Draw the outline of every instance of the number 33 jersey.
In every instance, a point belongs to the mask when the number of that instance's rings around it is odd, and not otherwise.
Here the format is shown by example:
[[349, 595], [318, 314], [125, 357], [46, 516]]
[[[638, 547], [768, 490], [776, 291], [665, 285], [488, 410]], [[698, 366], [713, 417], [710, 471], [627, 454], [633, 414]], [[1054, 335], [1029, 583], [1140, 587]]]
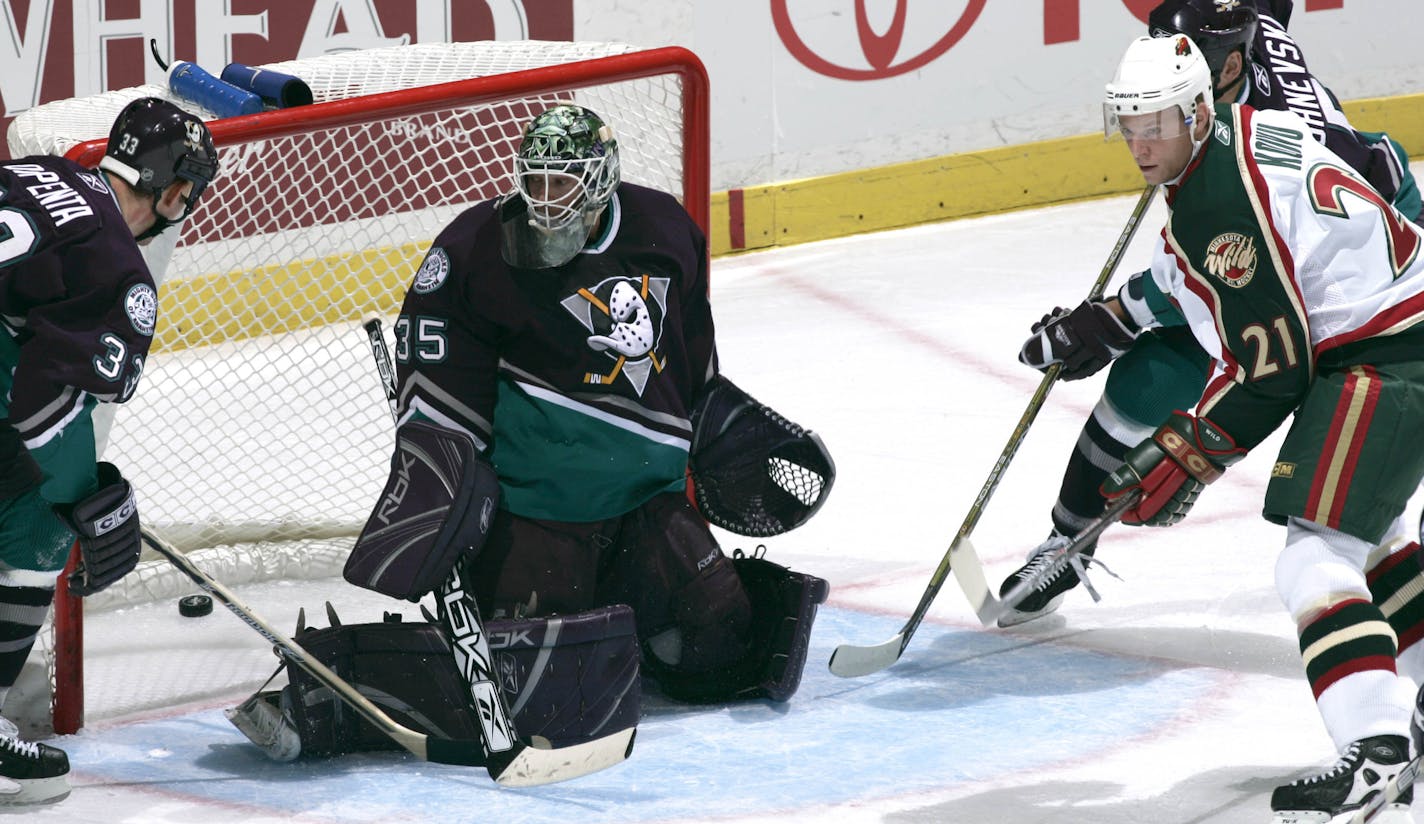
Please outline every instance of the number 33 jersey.
[[1407, 220], [1333, 153], [1312, 139], [1305, 122], [1292, 113], [1221, 104], [1205, 144], [1176, 186], [1168, 186], [1169, 219], [1158, 241], [1150, 273], [1154, 286], [1175, 303], [1200, 343], [1217, 361], [1197, 409], [1248, 449], [1261, 441], [1296, 409], [1316, 371], [1345, 365], [1418, 359], [1424, 351], [1424, 265], [1421, 230]]

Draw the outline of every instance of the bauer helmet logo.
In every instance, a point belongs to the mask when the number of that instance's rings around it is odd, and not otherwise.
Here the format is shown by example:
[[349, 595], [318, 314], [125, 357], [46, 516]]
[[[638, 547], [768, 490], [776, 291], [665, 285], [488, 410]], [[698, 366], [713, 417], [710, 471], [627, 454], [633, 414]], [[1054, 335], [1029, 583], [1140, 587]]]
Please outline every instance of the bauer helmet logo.
[[1257, 266], [1257, 255], [1253, 239], [1240, 234], [1230, 232], [1219, 235], [1209, 243], [1204, 262], [1207, 272], [1234, 288], [1241, 288], [1247, 285], [1252, 279]]

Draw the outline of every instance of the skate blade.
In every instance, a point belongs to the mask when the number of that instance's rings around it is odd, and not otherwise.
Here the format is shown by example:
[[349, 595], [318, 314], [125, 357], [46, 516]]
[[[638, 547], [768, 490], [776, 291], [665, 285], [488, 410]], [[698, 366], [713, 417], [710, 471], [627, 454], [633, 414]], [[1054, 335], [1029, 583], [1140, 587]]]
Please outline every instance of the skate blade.
[[68, 796], [71, 790], [66, 774], [48, 778], [17, 780], [0, 778], [0, 810], [5, 807], [57, 803]]
[[[1352, 810], [1333, 816], [1329, 813], [1318, 811], [1276, 811], [1270, 824], [1350, 824], [1356, 820], [1359, 810]], [[1372, 824], [1415, 824], [1415, 820], [1408, 806], [1400, 804], [1390, 804], [1367, 820]]]
[[1013, 609], [1000, 616], [997, 623], [1000, 628], [1006, 628], [1023, 624], [1057, 612], [1066, 595], [1063, 593], [1050, 600], [1042, 609], [1030, 612], [1025, 612]]

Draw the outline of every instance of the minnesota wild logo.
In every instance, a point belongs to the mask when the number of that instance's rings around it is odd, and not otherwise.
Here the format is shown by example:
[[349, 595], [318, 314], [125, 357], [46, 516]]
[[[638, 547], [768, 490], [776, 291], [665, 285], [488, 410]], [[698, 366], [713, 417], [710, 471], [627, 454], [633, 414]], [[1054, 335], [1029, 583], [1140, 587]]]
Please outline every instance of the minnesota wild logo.
[[1257, 255], [1253, 239], [1237, 233], [1223, 233], [1215, 238], [1209, 243], [1205, 258], [1205, 270], [1233, 288], [1243, 288], [1252, 280], [1257, 264]]

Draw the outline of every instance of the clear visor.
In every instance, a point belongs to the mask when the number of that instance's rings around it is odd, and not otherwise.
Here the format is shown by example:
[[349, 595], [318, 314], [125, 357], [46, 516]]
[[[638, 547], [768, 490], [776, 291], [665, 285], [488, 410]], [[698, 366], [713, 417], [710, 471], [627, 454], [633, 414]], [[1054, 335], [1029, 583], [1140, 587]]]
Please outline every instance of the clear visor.
[[587, 179], [597, 171], [591, 166], [602, 163], [602, 158], [562, 161], [528, 161], [521, 158], [515, 161], [515, 186], [529, 207], [528, 213], [531, 224], [547, 230], [559, 229], [581, 218], [587, 191]]
[[1180, 108], [1174, 105], [1158, 111], [1141, 114], [1134, 113], [1119, 104], [1107, 103], [1104, 107], [1104, 136], [1109, 139], [1119, 134], [1128, 141], [1151, 141], [1176, 139], [1189, 132], [1194, 118], [1184, 117]]

